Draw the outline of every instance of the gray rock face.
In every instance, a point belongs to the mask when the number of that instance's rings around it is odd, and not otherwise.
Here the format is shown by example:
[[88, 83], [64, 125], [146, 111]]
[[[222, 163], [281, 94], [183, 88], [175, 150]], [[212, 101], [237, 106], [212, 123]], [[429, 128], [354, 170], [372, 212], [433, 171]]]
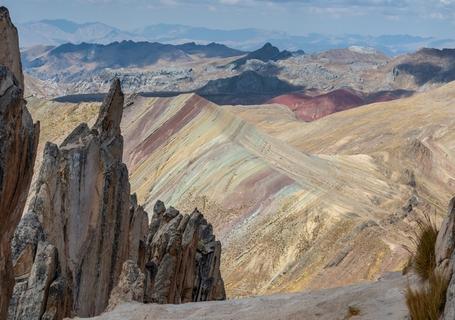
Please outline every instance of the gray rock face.
[[455, 266], [455, 197], [450, 201], [449, 208], [449, 214], [442, 223], [438, 236], [435, 249], [437, 268], [450, 279], [446, 297], [446, 303], [442, 319], [449, 320], [455, 319], [455, 277], [453, 276], [455, 272], [454, 268]]
[[[31, 301], [37, 311], [29, 319], [40, 319], [45, 316], [50, 319], [76, 314], [80, 316], [92, 316], [103, 312], [107, 306], [111, 291], [118, 281], [123, 263], [131, 257], [137, 259], [141, 240], [145, 243], [145, 229], [144, 224], [147, 219], [147, 214], [130, 199], [130, 190], [127, 167], [122, 163], [123, 139], [120, 133], [120, 124], [123, 108], [123, 96], [119, 81], [115, 80], [103, 104], [97, 121], [91, 130], [84, 124], [80, 125], [65, 140], [60, 147], [50, 143], [46, 145], [43, 162], [32, 201], [27, 214], [24, 218], [34, 223], [22, 223], [16, 234], [18, 240], [14, 242], [13, 250], [16, 258], [14, 267], [17, 272], [18, 287], [23, 287], [21, 280], [30, 283], [33, 272], [39, 262], [38, 249], [33, 257], [34, 248], [41, 246], [35, 242], [41, 237], [32, 235], [41, 228], [44, 232], [46, 241], [55, 248], [56, 256], [55, 266], [48, 281], [43, 283], [45, 295], [39, 295], [36, 289], [27, 285], [25, 291], [16, 290], [17, 297], [12, 301], [19, 301], [19, 306], [11, 306], [10, 319], [24, 319], [21, 311], [27, 308], [22, 301], [30, 294], [37, 298]], [[19, 237], [26, 233], [30, 239]], [[139, 235], [144, 228], [144, 236]], [[35, 232], [27, 232], [32, 228]], [[138, 234], [130, 234], [130, 230]]]
[[197, 209], [190, 215], [183, 215], [170, 206], [167, 210], [162, 202], [158, 201], [154, 208], [154, 213], [151, 220], [147, 242], [145, 302], [164, 303], [181, 303], [214, 300], [222, 300], [226, 298], [224, 286], [220, 271], [221, 243], [215, 240], [211, 226]]
[[20, 57], [19, 43], [18, 38], [18, 33], [16, 28], [11, 21], [8, 9], [4, 7], [0, 7], [0, 37], [1, 41], [0, 52], [0, 64], [5, 66], [12, 71], [18, 82], [19, 89], [24, 89], [24, 78], [22, 70], [22, 65]]
[[[16, 319], [40, 319], [46, 309], [47, 297], [49, 288], [54, 279], [57, 269], [57, 251], [55, 247], [46, 242], [39, 242], [37, 248], [34, 262], [31, 269], [28, 279], [15, 288], [15, 292], [16, 306], [10, 309], [10, 315], [14, 314]], [[21, 295], [17, 295], [20, 291]]]
[[24, 208], [31, 181], [38, 142], [39, 130], [39, 125], [34, 125], [23, 98], [23, 79], [20, 60], [17, 31], [10, 19], [8, 11], [5, 7], [0, 7], [0, 146], [0, 273], [0, 319], [5, 319], [14, 284], [10, 252], [10, 242]]
[[138, 302], [143, 302], [144, 296], [144, 289], [145, 277], [140, 268], [138, 267], [137, 263], [130, 260], [128, 260], [124, 263], [120, 279], [117, 285], [112, 291], [111, 296], [109, 301], [109, 305], [107, 310], [112, 310], [118, 305], [122, 303], [135, 301]]
[[[125, 262], [120, 282], [112, 293], [109, 308], [111, 310], [120, 303], [135, 301], [150, 303], [171, 304], [216, 300], [224, 300], [226, 297], [224, 285], [220, 271], [221, 245], [214, 237], [212, 227], [197, 209], [190, 215], [183, 215], [173, 207], [166, 208], [163, 202], [157, 201], [154, 207], [154, 212], [148, 230], [145, 246], [145, 255], [142, 254], [142, 240], [139, 241], [140, 245], [136, 262], [129, 261]], [[142, 234], [143, 228], [135, 227], [130, 230], [137, 230], [131, 234]], [[134, 208], [135, 202], [133, 197], [132, 205]], [[140, 217], [140, 210], [136, 210]], [[138, 240], [132, 243], [138, 244]]]

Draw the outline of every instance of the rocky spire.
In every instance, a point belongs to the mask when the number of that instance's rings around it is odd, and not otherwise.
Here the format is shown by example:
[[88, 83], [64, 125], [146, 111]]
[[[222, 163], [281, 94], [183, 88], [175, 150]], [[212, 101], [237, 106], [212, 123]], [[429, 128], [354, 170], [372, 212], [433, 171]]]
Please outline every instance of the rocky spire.
[[26, 107], [26, 103], [23, 97], [23, 77], [21, 67], [18, 42], [17, 31], [10, 19], [8, 11], [5, 7], [0, 7], [0, 222], [0, 319], [5, 319], [9, 301], [14, 284], [11, 270], [10, 247], [10, 240], [21, 217], [24, 208], [32, 177], [39, 132], [39, 125], [34, 125], [31, 116]]
[[0, 50], [0, 63], [10, 69], [16, 78], [18, 82], [18, 87], [23, 90], [24, 88], [24, 78], [22, 70], [18, 37], [18, 33], [16, 28], [11, 21], [8, 9], [2, 6], [0, 9], [0, 44], [1, 42]]
[[110, 90], [108, 94], [105, 98], [103, 104], [96, 122], [93, 128], [97, 129], [101, 136], [106, 137], [115, 137], [120, 135], [120, 125], [123, 113], [124, 97], [121, 87], [120, 80], [117, 78], [112, 81]]
[[[50, 143], [45, 146], [43, 161], [36, 187], [27, 215], [36, 216], [32, 221], [38, 222], [45, 235], [44, 239], [36, 236], [28, 251], [23, 247], [13, 247], [14, 254], [14, 269], [17, 283], [10, 311], [10, 319], [21, 319], [26, 315], [34, 312], [38, 320], [42, 313], [57, 319], [75, 314], [83, 317], [96, 315], [104, 311], [107, 306], [111, 290], [116, 285], [124, 261], [132, 257], [137, 257], [141, 236], [130, 237], [130, 222], [136, 219], [135, 230], [140, 230], [144, 219], [144, 213], [137, 213], [131, 203], [127, 167], [122, 163], [123, 139], [120, 133], [120, 124], [123, 106], [123, 94], [118, 80], [114, 80], [110, 91], [101, 108], [98, 120], [91, 131], [86, 124], [79, 125], [65, 140], [60, 147]], [[21, 224], [16, 233], [14, 244], [17, 246], [28, 239], [20, 239], [24, 228], [31, 228], [28, 224]], [[50, 277], [38, 280], [33, 272], [37, 263], [41, 264], [40, 270], [47, 270]], [[61, 290], [53, 297], [39, 292], [51, 293], [50, 288]], [[51, 248], [55, 248], [57, 260], [53, 262], [55, 258]], [[32, 257], [23, 258], [31, 252]]]

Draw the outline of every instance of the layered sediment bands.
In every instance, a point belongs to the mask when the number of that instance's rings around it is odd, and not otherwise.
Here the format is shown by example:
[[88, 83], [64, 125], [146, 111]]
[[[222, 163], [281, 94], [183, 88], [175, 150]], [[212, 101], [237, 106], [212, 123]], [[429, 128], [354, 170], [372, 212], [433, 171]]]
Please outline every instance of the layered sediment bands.
[[31, 116], [26, 107], [26, 103], [23, 97], [23, 81], [18, 44], [17, 31], [10, 19], [9, 14], [6, 8], [0, 6], [0, 137], [0, 264], [0, 318], [5, 319], [14, 283], [11, 267], [10, 246], [11, 238], [22, 214], [24, 208], [32, 177], [37, 145], [38, 145], [39, 125], [34, 125]]
[[[412, 188], [403, 187], [388, 178], [374, 164], [372, 157], [362, 155], [345, 158], [309, 155], [265, 133], [227, 109], [213, 104], [195, 95], [185, 95], [170, 99], [151, 99], [139, 98], [125, 110], [124, 132], [126, 144], [125, 159], [131, 169], [132, 188], [149, 211], [158, 197], [182, 209], [199, 208], [205, 213], [223, 243], [222, 271], [229, 297], [303, 289], [307, 287], [325, 287], [341, 285], [364, 279], [373, 279], [383, 271], [401, 267], [403, 252], [398, 245], [405, 236], [392, 225], [379, 226], [390, 214], [391, 208], [401, 208], [412, 195]], [[325, 267], [343, 251], [345, 256], [333, 267]], [[385, 241], [376, 241], [380, 234], [387, 234]]]
[[382, 91], [371, 94], [369, 94], [349, 89], [338, 89], [327, 93], [318, 95], [310, 95], [303, 93], [287, 94], [273, 98], [270, 103], [282, 104], [290, 108], [295, 114], [298, 119], [309, 122], [319, 119], [334, 113], [344, 111], [353, 108], [377, 102], [393, 100], [411, 96], [413, 92], [404, 90], [386, 91]]
[[[122, 163], [123, 139], [120, 133], [120, 124], [123, 107], [123, 96], [119, 81], [114, 81], [110, 91], [103, 104], [98, 119], [91, 130], [85, 123], [78, 126], [59, 147], [51, 143], [46, 145], [41, 169], [34, 194], [26, 216], [44, 231], [45, 237], [36, 237], [30, 241], [31, 245], [23, 248], [15, 248], [15, 266], [17, 281], [14, 301], [18, 301], [17, 307], [13, 305], [10, 314], [11, 319], [22, 319], [33, 307], [38, 320], [40, 315], [51, 313], [59, 315], [57, 319], [74, 314], [81, 316], [90, 316], [98, 314], [105, 310], [111, 290], [116, 284], [124, 261], [132, 257], [137, 259], [141, 239], [140, 234], [130, 236], [130, 229], [141, 232], [145, 213], [130, 198], [130, 190], [127, 167]], [[47, 270], [45, 280], [42, 273], [37, 274], [40, 286], [36, 286], [33, 269]], [[45, 248], [45, 258], [41, 259], [39, 248]], [[26, 234], [20, 227], [15, 235]], [[23, 246], [24, 240], [18, 239], [15, 244]], [[53, 290], [60, 290], [60, 294], [52, 296]], [[29, 295], [33, 296], [34, 300], [28, 299]]]
[[[397, 101], [380, 103], [337, 113], [310, 123], [299, 122], [289, 109], [282, 106], [220, 107], [194, 95], [183, 95], [173, 98], [135, 98], [124, 111], [122, 129], [125, 139], [124, 159], [129, 168], [131, 187], [146, 210], [151, 213], [158, 198], [188, 214], [197, 206], [213, 226], [214, 232], [223, 245], [221, 268], [229, 297], [338, 286], [379, 277], [386, 271], [401, 270], [408, 257], [402, 245], [409, 243], [408, 235], [413, 229], [413, 220], [423, 211], [443, 215], [451, 195], [455, 194], [453, 155], [455, 148], [454, 83], [442, 88]], [[42, 103], [30, 108], [45, 121], [45, 110], [51, 108], [86, 110], [88, 104], [75, 105], [69, 104]]]

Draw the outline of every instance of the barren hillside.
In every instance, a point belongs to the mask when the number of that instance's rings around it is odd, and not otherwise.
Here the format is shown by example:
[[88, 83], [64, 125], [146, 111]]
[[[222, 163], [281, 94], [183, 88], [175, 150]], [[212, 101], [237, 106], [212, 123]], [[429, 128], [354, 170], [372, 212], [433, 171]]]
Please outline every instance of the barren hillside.
[[[291, 112], [277, 105], [257, 108], [220, 107], [195, 95], [183, 95], [173, 98], [151, 98], [137, 97], [125, 110], [123, 129], [125, 140], [124, 159], [129, 166], [132, 188], [149, 211], [157, 199], [184, 209], [201, 208], [212, 222], [223, 243], [223, 270], [229, 297], [235, 297], [316, 288], [333, 287], [376, 278], [386, 271], [401, 269], [406, 259], [406, 252], [401, 245], [408, 243], [408, 234], [414, 218], [422, 209], [443, 212], [450, 194], [454, 192], [452, 155], [453, 83], [443, 88], [407, 99], [377, 104], [347, 111], [307, 124], [296, 121]], [[32, 100], [29, 104], [34, 117], [43, 123], [43, 136], [53, 141], [60, 136], [49, 123], [69, 123], [63, 127], [70, 128], [75, 116], [81, 112], [81, 119], [89, 119], [95, 104], [67, 105]], [[74, 110], [66, 115], [54, 110]]]

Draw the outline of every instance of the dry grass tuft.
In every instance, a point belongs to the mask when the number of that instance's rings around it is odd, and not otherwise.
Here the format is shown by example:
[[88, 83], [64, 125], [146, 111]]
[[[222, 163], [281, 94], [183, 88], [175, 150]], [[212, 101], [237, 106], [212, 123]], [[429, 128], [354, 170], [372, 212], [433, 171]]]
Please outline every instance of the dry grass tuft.
[[406, 291], [406, 301], [410, 315], [412, 320], [438, 320], [444, 309], [445, 302], [448, 285], [448, 279], [437, 273], [431, 275], [425, 287], [419, 290], [413, 290], [412, 288], [408, 287]]
[[422, 219], [417, 221], [417, 225], [418, 227], [413, 239], [415, 252], [411, 253], [409, 265], [422, 280], [425, 281], [431, 277], [436, 266], [435, 246], [438, 233], [438, 229], [437, 228], [429, 216], [426, 216]]
[[438, 229], [428, 216], [417, 222], [418, 227], [413, 240], [415, 252], [411, 252], [411, 256], [407, 268], [413, 270], [423, 283], [419, 289], [412, 289], [409, 285], [405, 294], [407, 306], [412, 320], [438, 320], [444, 309], [446, 294], [449, 282], [447, 278], [435, 270], [436, 268], [436, 262], [435, 247], [438, 234]]
[[435, 247], [438, 231], [434, 224], [430, 222], [420, 224], [420, 235], [416, 249], [416, 252], [414, 256], [414, 269], [417, 274], [424, 280], [428, 280], [431, 276], [436, 266], [436, 262]]
[[361, 313], [359, 308], [354, 306], [349, 306], [347, 312], [346, 316], [342, 319], [344, 320], [348, 320], [352, 318], [360, 315], [360, 313]]
[[360, 315], [360, 309], [354, 306], [349, 306], [348, 311], [349, 315], [352, 316], [356, 316]]

